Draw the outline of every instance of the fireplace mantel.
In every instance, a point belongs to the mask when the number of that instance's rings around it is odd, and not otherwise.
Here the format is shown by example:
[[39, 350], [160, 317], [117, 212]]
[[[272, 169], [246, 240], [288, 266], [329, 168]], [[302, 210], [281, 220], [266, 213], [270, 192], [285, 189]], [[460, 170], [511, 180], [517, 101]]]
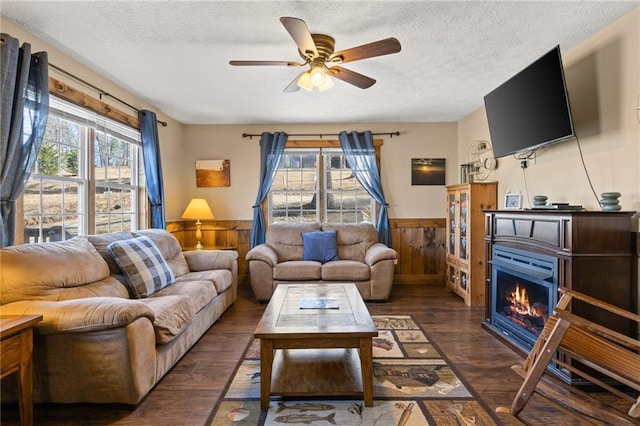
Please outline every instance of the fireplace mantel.
[[552, 251], [561, 255], [572, 256], [594, 254], [616, 254], [631, 255], [631, 218], [636, 212], [569, 211], [565, 210], [485, 210], [486, 228], [485, 240], [495, 243], [504, 244], [516, 244], [520, 247], [527, 246], [534, 250]]
[[[637, 312], [637, 293], [636, 260], [632, 252], [632, 237], [631, 218], [636, 212], [611, 212], [556, 210], [485, 210], [486, 276], [486, 295], [484, 327], [503, 339], [507, 338], [491, 324], [492, 288], [492, 274], [491, 259], [494, 245], [535, 253], [556, 258], [558, 262], [558, 286], [583, 293], [632, 312]], [[588, 305], [575, 302], [572, 307], [573, 312], [594, 322], [629, 336], [637, 336], [637, 331], [631, 321], [591, 309]], [[578, 383], [567, 370], [564, 380], [570, 383]], [[516, 349], [523, 350], [510, 342], [506, 342]]]

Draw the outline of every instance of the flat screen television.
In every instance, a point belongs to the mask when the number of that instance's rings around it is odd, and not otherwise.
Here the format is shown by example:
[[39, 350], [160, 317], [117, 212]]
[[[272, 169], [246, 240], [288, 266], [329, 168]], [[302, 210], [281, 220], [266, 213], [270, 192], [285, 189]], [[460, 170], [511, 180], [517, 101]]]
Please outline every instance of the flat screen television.
[[557, 46], [485, 96], [484, 100], [493, 150], [496, 158], [502, 157], [536, 149], [546, 145], [566, 140], [575, 136], [559, 46]]

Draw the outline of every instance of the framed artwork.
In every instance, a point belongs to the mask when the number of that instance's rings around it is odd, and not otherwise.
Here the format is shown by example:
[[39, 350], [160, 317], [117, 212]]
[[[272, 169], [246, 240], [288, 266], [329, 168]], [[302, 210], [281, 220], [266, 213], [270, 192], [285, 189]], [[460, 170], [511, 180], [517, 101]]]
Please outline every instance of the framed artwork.
[[415, 158], [411, 160], [411, 185], [445, 185], [446, 170], [445, 165], [446, 160], [443, 158]]
[[521, 194], [519, 193], [508, 193], [505, 195], [505, 199], [504, 208], [507, 209], [520, 209], [522, 204]]
[[230, 160], [197, 160], [195, 165], [196, 173], [196, 187], [230, 187]]

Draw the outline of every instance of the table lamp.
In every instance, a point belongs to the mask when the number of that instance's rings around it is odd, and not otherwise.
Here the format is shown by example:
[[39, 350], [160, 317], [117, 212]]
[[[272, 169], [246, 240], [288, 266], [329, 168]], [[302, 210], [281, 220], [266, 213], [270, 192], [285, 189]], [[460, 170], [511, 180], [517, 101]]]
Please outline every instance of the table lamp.
[[200, 250], [204, 248], [201, 242], [202, 237], [201, 224], [200, 219], [206, 219], [211, 220], [215, 218], [206, 200], [201, 198], [193, 198], [190, 202], [181, 217], [184, 219], [196, 219], [196, 239], [197, 241], [196, 250]]

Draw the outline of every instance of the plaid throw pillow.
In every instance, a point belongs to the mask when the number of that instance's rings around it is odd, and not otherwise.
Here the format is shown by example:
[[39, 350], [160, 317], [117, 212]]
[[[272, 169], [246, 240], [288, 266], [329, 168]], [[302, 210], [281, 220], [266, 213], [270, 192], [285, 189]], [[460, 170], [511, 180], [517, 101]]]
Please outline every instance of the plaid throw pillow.
[[141, 236], [133, 239], [114, 241], [107, 246], [106, 250], [114, 259], [127, 278], [127, 283], [134, 298], [144, 298], [165, 287], [171, 284], [175, 281], [175, 276], [166, 261], [161, 254], [158, 248], [151, 239], [145, 236]]

